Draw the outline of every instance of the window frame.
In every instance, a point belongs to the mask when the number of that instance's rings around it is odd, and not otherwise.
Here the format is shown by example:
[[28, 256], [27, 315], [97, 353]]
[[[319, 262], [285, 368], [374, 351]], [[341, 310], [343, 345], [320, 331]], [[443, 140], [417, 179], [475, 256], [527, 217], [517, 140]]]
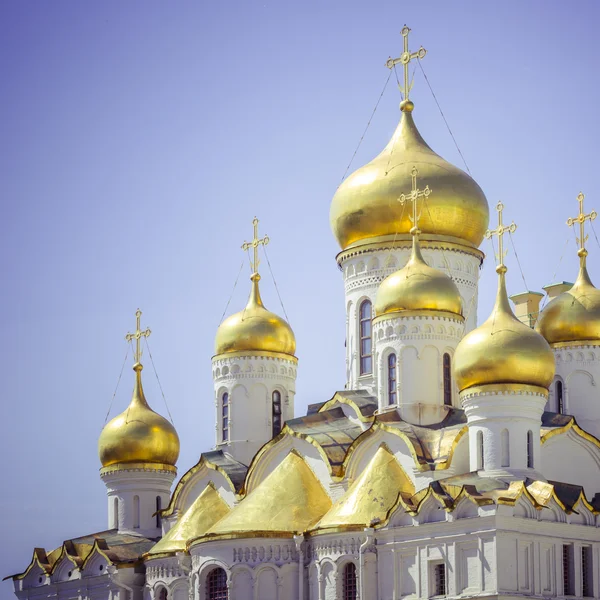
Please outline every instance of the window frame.
[[[272, 421], [271, 419], [272, 427], [272, 437], [276, 437], [281, 431], [283, 427], [282, 400], [282, 395], [280, 390], [276, 389], [271, 393], [271, 407], [272, 415], [271, 413]], [[279, 408], [279, 414], [276, 413], [276, 409], [277, 405]], [[278, 424], [276, 427], [276, 420], [278, 420]], [[276, 395], [279, 398], [276, 401]]]
[[[228, 577], [226, 571], [222, 567], [216, 566], [211, 569], [206, 576], [205, 583], [205, 596], [206, 600], [228, 600], [229, 596], [228, 591]], [[222, 581], [216, 580], [218, 576], [222, 579]]]
[[387, 386], [388, 394], [388, 405], [392, 405], [397, 404], [398, 400], [398, 362], [396, 353], [392, 352], [387, 357], [387, 374], [388, 388]]
[[443, 354], [442, 364], [443, 384], [444, 405], [447, 406], [452, 407], [452, 371], [451, 373], [452, 360], [450, 354], [447, 352]]
[[[448, 581], [446, 563], [442, 560], [429, 561], [429, 580], [430, 590], [429, 597], [440, 598], [448, 596]], [[438, 574], [441, 570], [442, 574], [442, 577], [438, 579]]]
[[228, 443], [230, 440], [230, 398], [229, 393], [226, 391], [221, 394], [221, 443]]
[[[372, 325], [372, 303], [370, 299], [366, 298], [360, 303], [358, 312], [359, 354], [359, 376], [365, 376], [372, 375], [373, 369], [373, 348]], [[369, 352], [363, 352], [363, 343], [368, 341], [369, 347]], [[368, 306], [368, 316], [363, 316], [364, 309]], [[368, 322], [368, 335], [364, 334]]]
[[555, 383], [556, 407], [558, 414], [565, 414], [564, 397], [564, 384], [561, 379], [557, 379]]
[[563, 591], [563, 595], [568, 596], [575, 596], [574, 549], [574, 545], [570, 543], [563, 543], [562, 548], [562, 565], [563, 571], [562, 575]]
[[358, 600], [358, 581], [356, 565], [353, 561], [349, 561], [344, 564], [342, 572], [342, 600]]
[[528, 430], [527, 434], [526, 449], [527, 464], [527, 468], [535, 468], [535, 462], [533, 442], [533, 434], [532, 430]]

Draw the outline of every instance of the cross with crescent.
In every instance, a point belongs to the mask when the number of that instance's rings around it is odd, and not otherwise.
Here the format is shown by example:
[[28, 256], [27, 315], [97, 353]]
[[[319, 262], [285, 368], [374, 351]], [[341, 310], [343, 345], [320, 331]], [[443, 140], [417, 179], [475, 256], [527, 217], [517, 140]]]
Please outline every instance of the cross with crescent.
[[517, 226], [513, 221], [510, 225], [504, 226], [502, 217], [504, 206], [500, 200], [496, 207], [498, 214], [498, 227], [493, 230], [487, 230], [484, 235], [486, 239], [491, 239], [493, 235], [498, 235], [499, 245], [499, 251], [497, 257], [501, 266], [502, 264], [507, 251], [504, 250], [503, 241], [503, 237], [506, 232], [513, 233], [517, 230]]
[[414, 165], [411, 172], [412, 185], [412, 189], [410, 193], [406, 194], [401, 194], [398, 200], [403, 206], [408, 201], [412, 201], [413, 204], [412, 208], [414, 213], [410, 217], [413, 224], [413, 230], [410, 232], [416, 234], [420, 233], [418, 226], [418, 220], [420, 216], [417, 204], [419, 198], [427, 198], [432, 192], [428, 185], [422, 190], [418, 189], [417, 184], [417, 180], [418, 170]]
[[421, 59], [425, 57], [427, 51], [421, 46], [417, 52], [410, 52], [408, 42], [408, 36], [411, 29], [405, 25], [401, 31], [403, 38], [404, 50], [400, 57], [393, 59], [390, 57], [386, 62], [386, 66], [390, 69], [394, 68], [395, 65], [399, 64], [403, 65], [404, 73], [404, 86], [401, 90], [404, 100], [408, 100], [410, 91], [412, 87], [412, 83], [409, 83], [409, 65], [410, 61], [416, 58]]
[[244, 242], [241, 248], [245, 251], [250, 250], [248, 249], [253, 248], [253, 260], [251, 260], [251, 265], [253, 273], [258, 273], [258, 266], [260, 262], [258, 256], [258, 246], [261, 245], [265, 246], [269, 243], [269, 239], [266, 235], [261, 239], [258, 238], [258, 227], [259, 221], [256, 217], [253, 219], [254, 235], [252, 242]]
[[589, 234], [585, 236], [585, 223], [587, 220], [592, 221], [597, 217], [597, 212], [593, 211], [586, 215], [584, 209], [584, 194], [580, 192], [577, 198], [580, 208], [579, 215], [574, 218], [570, 218], [566, 221], [568, 226], [573, 226], [577, 223], [579, 223], [580, 229], [580, 235], [576, 239], [580, 246], [580, 251], [585, 251], [585, 244], [589, 237]]
[[130, 342], [135, 339], [136, 341], [136, 348], [134, 354], [134, 359], [136, 364], [141, 362], [142, 351], [140, 341], [141, 337], [149, 337], [152, 331], [148, 328], [144, 331], [141, 330], [140, 323], [140, 319], [142, 314], [141, 310], [138, 309], [135, 314], [136, 314], [136, 329], [135, 333], [128, 333], [125, 337], [126, 341]]

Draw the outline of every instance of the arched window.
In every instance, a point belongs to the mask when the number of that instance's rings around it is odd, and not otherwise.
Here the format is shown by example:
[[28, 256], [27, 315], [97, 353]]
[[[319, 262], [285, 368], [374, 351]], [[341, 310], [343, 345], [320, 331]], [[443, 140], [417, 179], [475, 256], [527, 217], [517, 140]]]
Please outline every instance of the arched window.
[[564, 404], [563, 385], [562, 381], [558, 380], [555, 385], [556, 400], [557, 412], [564, 415]]
[[222, 396], [222, 442], [225, 442], [229, 441], [229, 395], [226, 391]]
[[356, 600], [358, 597], [358, 590], [356, 572], [356, 565], [352, 562], [350, 562], [345, 565], [343, 572], [343, 594], [342, 596], [343, 600]]
[[444, 401], [444, 405], [448, 406], [452, 406], [452, 390], [451, 367], [451, 356], [446, 352], [443, 356], [443, 383]]
[[161, 587], [156, 597], [157, 600], [168, 600], [168, 592], [166, 588], [162, 587]]
[[227, 576], [225, 572], [222, 568], [214, 568], [208, 575], [206, 583], [206, 596], [207, 600], [228, 600]]
[[162, 501], [160, 496], [156, 496], [156, 527], [159, 528], [161, 527], [161, 516], [159, 512], [162, 508]]
[[281, 397], [281, 393], [277, 390], [275, 390], [272, 395], [272, 436], [274, 437], [278, 435], [281, 431], [282, 427], [282, 420]]
[[501, 431], [501, 467], [510, 467], [510, 460], [509, 437], [509, 432], [506, 428]]
[[119, 528], [119, 501], [117, 497], [115, 497], [113, 501], [113, 503], [114, 519], [113, 517], [114, 528], [118, 530]]
[[393, 353], [388, 356], [388, 401], [390, 405], [396, 404], [397, 400], [397, 361], [396, 354]]
[[478, 430], [477, 435], [477, 442], [478, 460], [477, 469], [480, 470], [484, 469], [485, 462], [484, 457], [484, 445], [483, 432]]
[[360, 326], [360, 375], [369, 374], [372, 372], [372, 306], [370, 300], [365, 300], [361, 303], [359, 312]]
[[140, 499], [138, 495], [133, 496], [133, 528], [140, 528]]
[[530, 429], [527, 433], [527, 468], [534, 468], [534, 463], [533, 440], [533, 434]]

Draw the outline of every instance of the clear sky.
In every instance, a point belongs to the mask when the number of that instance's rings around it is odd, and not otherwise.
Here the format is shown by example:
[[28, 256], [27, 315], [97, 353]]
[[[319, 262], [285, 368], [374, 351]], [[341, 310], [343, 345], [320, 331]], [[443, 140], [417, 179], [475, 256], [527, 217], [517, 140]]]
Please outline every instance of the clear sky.
[[[461, 2], [311, 1], [158, 2], [153, 0], [29, 2], [6, 0], [0, 4], [0, 133], [1, 263], [0, 360], [3, 408], [0, 441], [3, 471], [0, 501], [2, 576], [25, 569], [35, 545], [53, 549], [69, 538], [106, 528], [106, 492], [98, 474], [97, 443], [127, 349], [124, 335], [135, 327], [135, 309], [143, 309], [143, 325], [151, 327], [150, 348], [181, 440], [180, 475], [214, 444], [214, 410], [211, 364], [214, 336], [244, 256], [239, 245], [252, 235], [251, 220], [256, 215], [270, 238], [269, 257], [297, 340], [299, 364], [295, 412], [302, 414], [308, 403], [326, 400], [344, 385], [344, 308], [342, 279], [334, 261], [338, 249], [329, 227], [329, 205], [388, 75], [384, 60], [401, 52], [400, 29], [405, 22], [412, 28], [411, 48], [427, 47], [423, 66], [469, 166], [493, 207], [500, 198], [506, 204], [505, 219], [518, 222], [515, 242], [528, 287], [537, 291], [553, 279], [574, 280], [577, 264], [574, 240], [564, 221], [577, 213], [576, 195], [583, 189], [590, 208], [600, 209], [598, 171], [600, 42], [596, 30], [600, 9], [596, 1]], [[415, 119], [425, 139], [440, 155], [462, 167], [461, 159], [418, 68], [414, 85]], [[352, 166], [364, 165], [386, 144], [399, 119], [399, 91], [391, 82]], [[479, 319], [488, 315], [496, 288], [492, 260], [487, 260], [481, 282]], [[165, 407], [147, 356], [144, 384], [150, 405], [165, 415]], [[134, 375], [127, 365], [110, 416], [123, 410], [130, 397]], [[264, 259], [262, 295], [268, 308], [282, 312]], [[247, 264], [227, 312], [241, 310], [249, 289]], [[507, 258], [511, 294], [525, 288], [513, 253]], [[593, 233], [589, 243], [591, 277], [600, 283], [600, 250]], [[0, 587], [1, 598], [11, 597], [12, 582]], [[568, 236], [567, 253], [557, 269]]]

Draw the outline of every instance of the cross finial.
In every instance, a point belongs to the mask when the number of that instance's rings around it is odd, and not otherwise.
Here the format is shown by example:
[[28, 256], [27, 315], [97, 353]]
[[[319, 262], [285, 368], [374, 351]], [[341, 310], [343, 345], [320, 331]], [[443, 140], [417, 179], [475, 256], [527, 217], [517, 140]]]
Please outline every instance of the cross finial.
[[252, 242], [244, 242], [242, 246], [242, 250], [246, 251], [251, 248], [253, 248], [253, 259], [251, 259], [251, 267], [254, 274], [258, 274], [258, 266], [260, 262], [258, 256], [258, 246], [261, 245], [265, 246], [269, 243], [269, 239], [267, 235], [266, 235], [261, 239], [258, 238], [258, 227], [259, 221], [256, 217], [253, 219], [254, 235]]
[[142, 313], [141, 310], [138, 309], [135, 314], [136, 314], [136, 329], [135, 333], [128, 333], [125, 337], [126, 341], [130, 342], [135, 339], [136, 341], [136, 348], [134, 354], [134, 359], [136, 365], [140, 364], [142, 353], [141, 345], [140, 341], [141, 337], [149, 337], [152, 331], [148, 328], [144, 331], [141, 330], [140, 321]]
[[497, 257], [499, 262], [498, 269], [507, 269], [504, 265], [504, 258], [506, 254], [503, 243], [503, 237], [506, 232], [513, 233], [517, 230], [517, 225], [513, 222], [509, 225], [503, 225], [503, 213], [504, 205], [500, 200], [496, 207], [498, 214], [498, 227], [493, 230], [487, 230], [484, 235], [487, 240], [493, 237], [491, 236], [497, 235], [499, 242], [499, 249]]
[[403, 38], [403, 51], [400, 57], [393, 59], [390, 57], [386, 62], [386, 66], [391, 69], [395, 67], [395, 65], [400, 64], [403, 66], [404, 74], [404, 86], [400, 88], [405, 103], [409, 100], [409, 94], [412, 87], [412, 82], [409, 82], [409, 63], [416, 58], [421, 59], [425, 57], [427, 51], [421, 46], [419, 50], [411, 53], [409, 49], [408, 36], [411, 29], [405, 25], [401, 31]]
[[412, 216], [409, 217], [413, 224], [411, 231], [412, 235], [417, 235], [421, 232], [418, 228], [418, 220], [420, 217], [420, 213], [418, 209], [418, 199], [422, 197], [427, 198], [432, 192], [428, 185], [422, 190], [418, 189], [417, 184], [417, 178], [418, 172], [417, 168], [413, 166], [411, 173], [412, 185], [412, 189], [410, 193], [406, 194], [401, 194], [398, 200], [403, 206], [406, 201], [412, 201]]
[[579, 237], [576, 237], [578, 245], [580, 246], [579, 251], [579, 255], [586, 254], [585, 244], [589, 237], [590, 236], [585, 234], [585, 223], [587, 220], [592, 221], [597, 217], [597, 211], [592, 211], [586, 215], [584, 209], [584, 195], [581, 191], [577, 197], [579, 204], [579, 215], [574, 218], [570, 218], [566, 221], [568, 226], [573, 226], [577, 223], [579, 223], [580, 229]]

